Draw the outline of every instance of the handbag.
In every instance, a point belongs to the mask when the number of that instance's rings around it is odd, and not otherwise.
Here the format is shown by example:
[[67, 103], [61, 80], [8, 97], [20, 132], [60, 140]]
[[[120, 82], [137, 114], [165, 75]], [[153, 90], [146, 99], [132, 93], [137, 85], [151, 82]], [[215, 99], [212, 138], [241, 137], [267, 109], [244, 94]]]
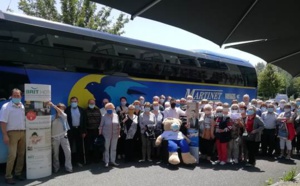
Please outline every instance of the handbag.
[[94, 143], [94, 145], [99, 151], [104, 152], [105, 150], [105, 139], [103, 135], [99, 135], [95, 138]]

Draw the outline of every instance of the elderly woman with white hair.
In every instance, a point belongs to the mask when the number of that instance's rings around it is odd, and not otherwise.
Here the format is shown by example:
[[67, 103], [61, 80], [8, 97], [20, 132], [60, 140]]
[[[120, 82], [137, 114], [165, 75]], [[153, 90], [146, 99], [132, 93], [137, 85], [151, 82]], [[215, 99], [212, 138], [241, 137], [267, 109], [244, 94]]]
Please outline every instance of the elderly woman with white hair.
[[211, 157], [213, 153], [214, 139], [214, 133], [213, 128], [214, 122], [213, 109], [211, 105], [207, 104], [203, 106], [203, 112], [200, 113], [199, 122], [200, 129], [199, 136], [199, 149], [201, 153], [201, 158], [211, 161]]
[[228, 143], [227, 156], [227, 162], [234, 163], [238, 163], [239, 155], [240, 152], [239, 151], [240, 148], [242, 143], [241, 138], [241, 133], [243, 130], [244, 125], [243, 122], [241, 113], [239, 113], [239, 105], [237, 104], [232, 104], [231, 107], [231, 111], [230, 116], [232, 123], [231, 135], [231, 139]]
[[105, 167], [109, 167], [109, 163], [110, 161], [112, 165], [117, 166], [119, 165], [115, 162], [116, 156], [117, 143], [120, 136], [120, 128], [119, 119], [118, 115], [114, 112], [115, 108], [115, 107], [112, 103], [108, 103], [105, 105], [106, 113], [101, 119], [101, 122], [99, 128], [99, 135], [103, 135], [105, 139], [105, 150], [104, 155]]
[[261, 118], [257, 115], [256, 114], [256, 107], [252, 106], [249, 106], [246, 112], [247, 116], [244, 126], [245, 129], [243, 134], [244, 142], [245, 142], [248, 153], [249, 162], [245, 165], [248, 166], [255, 166], [256, 160], [256, 158], [255, 157], [259, 149], [259, 143], [261, 140], [261, 134], [264, 128], [264, 124]]
[[222, 165], [226, 164], [227, 158], [227, 145], [231, 138], [231, 134], [230, 130], [232, 129], [232, 124], [229, 116], [224, 115], [222, 106], [217, 106], [215, 115], [216, 119], [215, 125], [213, 127], [215, 132], [216, 144], [218, 156], [218, 160], [214, 163], [220, 163], [220, 165]]

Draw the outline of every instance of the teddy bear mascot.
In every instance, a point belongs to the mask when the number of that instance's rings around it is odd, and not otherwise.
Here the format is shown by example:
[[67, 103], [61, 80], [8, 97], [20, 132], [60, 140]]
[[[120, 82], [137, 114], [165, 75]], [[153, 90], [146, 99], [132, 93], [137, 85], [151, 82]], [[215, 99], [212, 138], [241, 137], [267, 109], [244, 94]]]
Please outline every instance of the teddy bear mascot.
[[181, 123], [182, 123], [181, 120], [174, 118], [166, 118], [163, 122], [164, 127], [164, 131], [161, 135], [157, 137], [155, 144], [156, 146], [160, 145], [163, 139], [168, 141], [168, 146], [169, 158], [168, 160], [170, 164], [176, 165], [180, 163], [180, 161], [177, 150], [180, 146], [182, 159], [185, 164], [192, 164], [196, 163], [196, 160], [190, 153], [188, 142], [190, 142], [190, 141], [183, 133], [179, 131]]

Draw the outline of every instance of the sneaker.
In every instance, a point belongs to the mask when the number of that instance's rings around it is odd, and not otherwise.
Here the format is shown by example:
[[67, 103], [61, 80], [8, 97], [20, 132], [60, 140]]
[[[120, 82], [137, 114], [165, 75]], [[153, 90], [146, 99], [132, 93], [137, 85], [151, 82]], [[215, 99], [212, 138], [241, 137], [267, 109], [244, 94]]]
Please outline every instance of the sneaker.
[[118, 166], [120, 165], [114, 162], [110, 163], [114, 166]]
[[220, 164], [221, 165], [225, 165], [227, 163], [225, 161], [221, 161]]
[[213, 162], [213, 165], [219, 164], [220, 162], [220, 160], [216, 160], [218, 161]]
[[145, 162], [145, 159], [141, 159], [143, 160], [139, 160], [139, 162]]
[[234, 163], [238, 163], [239, 162], [238, 159], [234, 159], [233, 162]]
[[148, 159], [148, 162], [152, 162], [152, 159]]
[[80, 163], [77, 163], [78, 168], [79, 167], [83, 167], [84, 166]]
[[12, 185], [16, 184], [15, 180], [12, 178], [7, 178], [6, 180], [5, 178], [5, 183], [8, 184]]
[[289, 156], [288, 154], [285, 159], [290, 160], [291, 158], [290, 154]]
[[66, 172], [69, 173], [73, 173], [73, 170], [72, 169], [68, 170], [70, 169], [66, 169]]
[[228, 157], [227, 162], [228, 163], [232, 163], [232, 159], [229, 159]]
[[109, 166], [109, 164], [107, 163], [105, 163], [105, 167], [108, 168]]

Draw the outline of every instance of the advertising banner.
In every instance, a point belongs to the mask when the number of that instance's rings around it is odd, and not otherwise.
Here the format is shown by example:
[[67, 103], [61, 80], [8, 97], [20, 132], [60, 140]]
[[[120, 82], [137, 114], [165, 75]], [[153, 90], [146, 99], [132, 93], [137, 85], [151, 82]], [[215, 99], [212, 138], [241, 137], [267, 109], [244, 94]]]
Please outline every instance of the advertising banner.
[[52, 171], [51, 136], [51, 121], [50, 106], [47, 105], [47, 102], [51, 100], [51, 86], [49, 85], [29, 84], [25, 84], [25, 104], [26, 126], [26, 155], [27, 179], [36, 179], [45, 177], [51, 175]]
[[187, 108], [186, 112], [187, 116], [187, 126], [188, 130], [187, 136], [190, 140], [191, 141], [189, 145], [190, 147], [190, 152], [196, 159], [198, 164], [199, 160], [199, 125], [198, 120], [199, 110], [199, 106], [197, 102], [190, 102], [192, 103], [187, 103]]

